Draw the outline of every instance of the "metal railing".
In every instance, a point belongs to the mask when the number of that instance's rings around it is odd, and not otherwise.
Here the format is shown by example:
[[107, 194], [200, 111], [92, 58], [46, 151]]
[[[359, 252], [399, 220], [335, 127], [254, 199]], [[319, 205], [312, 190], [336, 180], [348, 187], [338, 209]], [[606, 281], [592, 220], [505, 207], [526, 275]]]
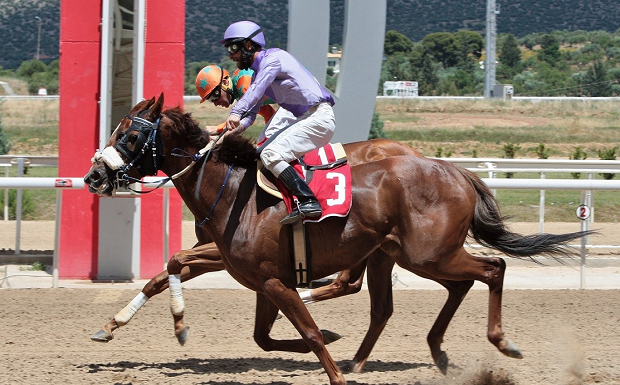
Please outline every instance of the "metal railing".
[[[17, 176], [22, 178], [26, 167], [58, 167], [58, 156], [43, 156], [21, 155], [0, 155], [0, 166], [5, 167], [5, 177], [9, 177], [9, 169], [15, 165], [17, 168]], [[21, 221], [22, 205], [22, 193], [21, 189], [17, 189], [16, 204], [16, 215]], [[5, 188], [4, 195], [4, 221], [8, 221], [9, 207], [9, 188]]]
[[[620, 161], [596, 161], [578, 160], [568, 161], [517, 159], [470, 159], [447, 158], [443, 159], [476, 172], [487, 172], [490, 177], [481, 179], [492, 189], [520, 189], [541, 190], [541, 202], [540, 209], [541, 233], [544, 222], [544, 190], [582, 190], [581, 204], [593, 207], [591, 191], [596, 190], [620, 190], [620, 180], [593, 180], [594, 173], [620, 173]], [[55, 285], [57, 278], [56, 267], [60, 226], [59, 215], [62, 203], [61, 190], [67, 188], [84, 188], [83, 178], [38, 178], [18, 176], [0, 178], [0, 188], [9, 189], [31, 189], [50, 188], [57, 189], [56, 216], [56, 228], [54, 252], [55, 274]], [[544, 174], [551, 171], [556, 172], [583, 172], [589, 175], [588, 179], [546, 179]], [[495, 178], [496, 172], [537, 172], [541, 174], [541, 179]], [[587, 244], [585, 237], [581, 242], [582, 276], [582, 289], [584, 285], [585, 262], [588, 248], [593, 246]], [[143, 188], [154, 188], [161, 182], [161, 177], [146, 177]], [[582, 230], [588, 230], [592, 219], [588, 216], [582, 222]], [[19, 249], [19, 225], [16, 236], [16, 253]], [[163, 235], [166, 240], [168, 227], [166, 222]], [[169, 181], [164, 187], [168, 189], [175, 186]], [[17, 165], [23, 164], [23, 158], [18, 158]], [[598, 247], [614, 248], [620, 246], [616, 245]], [[164, 206], [164, 212], [168, 211], [168, 207]], [[538, 167], [527, 167], [535, 164]], [[167, 205], [167, 198], [163, 204]], [[541, 167], [543, 164], [549, 167]], [[167, 222], [167, 217], [163, 219]]]
[[[0, 188], [34, 189], [56, 189], [56, 205], [55, 228], [53, 260], [53, 288], [58, 287], [58, 258], [60, 235], [61, 226], [59, 213], [62, 211], [62, 189], [83, 189], [85, 185], [83, 178], [55, 178], [33, 177], [6, 177], [0, 179]], [[19, 254], [20, 250], [21, 227], [19, 221], [16, 224], [16, 241], [15, 254]], [[21, 214], [18, 219], [21, 220]], [[3, 280], [9, 277], [5, 276]]]
[[[591, 97], [583, 96], [579, 97], [561, 96], [554, 97], [536, 96], [513, 96], [509, 99], [504, 99], [498, 98], [489, 100], [506, 101], [529, 101], [533, 102], [546, 101], [599, 101], [603, 102], [616, 101], [620, 101], [620, 97]], [[482, 96], [389, 96], [377, 95], [376, 99], [408, 99], [431, 100], [485, 100], [486, 98]], [[58, 100], [60, 95], [47, 95], [43, 96], [35, 95], [0, 95], [0, 99], [13, 99], [36, 100]], [[201, 99], [198, 95], [186, 95], [182, 98], [185, 100], [192, 100], [196, 101]]]

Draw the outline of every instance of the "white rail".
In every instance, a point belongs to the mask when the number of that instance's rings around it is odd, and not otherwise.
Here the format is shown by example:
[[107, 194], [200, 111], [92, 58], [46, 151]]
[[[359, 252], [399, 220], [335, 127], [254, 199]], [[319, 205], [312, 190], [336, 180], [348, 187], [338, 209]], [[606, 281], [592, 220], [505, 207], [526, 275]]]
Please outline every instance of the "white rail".
[[57, 188], [82, 189], [86, 186], [85, 185], [83, 178], [63, 178], [41, 177], [5, 177], [0, 179], [0, 188], [17, 189], [53, 189]]
[[[499, 102], [520, 101], [540, 102], [543, 101], [595, 101], [607, 102], [612, 101], [620, 101], [620, 97], [568, 97], [564, 96], [560, 97], [517, 96], [513, 96], [511, 99], [504, 100], [499, 98], [491, 99]], [[484, 96], [389, 96], [377, 95], [376, 99], [407, 99], [430, 100], [485, 100]], [[32, 95], [0, 95], [0, 99], [9, 99], [40, 100], [58, 100], [60, 95], [48, 95], [44, 96]], [[201, 98], [197, 95], [187, 95], [182, 98], [186, 101], [191, 100], [198, 100]]]
[[620, 190], [620, 180], [583, 180], [561, 179], [518, 179], [512, 178], [508, 179], [500, 178], [481, 178], [490, 189], [522, 189], [529, 190], [533, 189], [544, 190], [614, 190]]
[[[492, 189], [528, 189], [541, 190], [541, 233], [544, 220], [544, 190], [582, 190], [582, 204], [591, 205], [591, 190], [620, 190], [620, 180], [593, 180], [594, 173], [620, 173], [620, 161], [586, 160], [503, 159], [481, 158], [444, 158], [443, 160], [451, 162], [476, 172], [488, 172], [491, 177], [481, 179]], [[85, 186], [82, 178], [43, 178], [21, 177], [5, 177], [0, 179], [0, 188], [11, 189], [39, 189], [52, 188], [57, 189], [57, 213], [61, 213], [61, 190], [65, 188], [81, 189]], [[538, 172], [542, 175], [540, 179], [494, 178], [496, 172]], [[588, 179], [545, 179], [545, 172], [578, 172], [588, 174]], [[57, 255], [60, 226], [58, 214], [56, 220], [56, 232], [54, 256], [54, 288], [57, 284]], [[586, 249], [593, 246], [586, 244], [586, 240], [582, 239], [582, 278], [581, 287], [585, 287], [584, 275], [585, 267]], [[161, 177], [147, 177], [142, 187], [147, 189], [156, 187], [161, 182]], [[590, 220], [582, 220], [582, 230], [589, 229]], [[17, 254], [19, 249], [19, 230], [18, 230], [16, 246]], [[167, 189], [175, 186], [169, 182], [162, 187]], [[167, 200], [164, 200], [164, 212], [168, 211]], [[18, 161], [23, 165], [23, 159]]]

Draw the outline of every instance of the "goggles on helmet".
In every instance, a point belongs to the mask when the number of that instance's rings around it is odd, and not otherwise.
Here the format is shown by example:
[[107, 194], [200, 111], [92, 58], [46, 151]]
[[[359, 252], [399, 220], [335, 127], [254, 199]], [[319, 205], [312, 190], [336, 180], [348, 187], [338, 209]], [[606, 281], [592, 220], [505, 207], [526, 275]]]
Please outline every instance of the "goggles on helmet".
[[239, 51], [242, 47], [242, 43], [240, 42], [234, 42], [226, 46], [227, 50], [230, 55], [233, 55]]

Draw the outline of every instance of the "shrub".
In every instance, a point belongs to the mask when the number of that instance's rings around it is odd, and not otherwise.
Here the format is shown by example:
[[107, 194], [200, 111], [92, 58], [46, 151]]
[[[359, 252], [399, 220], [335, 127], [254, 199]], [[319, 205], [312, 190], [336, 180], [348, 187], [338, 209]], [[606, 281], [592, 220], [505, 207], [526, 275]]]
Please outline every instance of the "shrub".
[[539, 159], [548, 159], [549, 155], [548, 152], [543, 143], [539, 143], [539, 144], [536, 150], [536, 153]]
[[[603, 150], [597, 150], [598, 155], [601, 160], [616, 160], [616, 147], [611, 148]], [[611, 173], [602, 173], [603, 178], [607, 180], [610, 180], [614, 178], [615, 174]]]
[[32, 265], [25, 267], [20, 267], [20, 271], [44, 271], [48, 268], [43, 263], [36, 261], [38, 262], [34, 262]]
[[[35, 203], [31, 196], [31, 192], [27, 190], [22, 190], [22, 218], [34, 218], [36, 210]], [[8, 209], [9, 213], [8, 218], [12, 220], [16, 220], [17, 190], [11, 189], [8, 195]], [[4, 190], [0, 190], [0, 216], [4, 218], [4, 199], [5, 197]]]
[[[514, 159], [516, 154], [521, 148], [519, 145], [512, 143], [506, 143], [508, 144], [504, 145], [503, 150], [505, 154], [505, 155], [501, 157], [509, 159]], [[505, 172], [505, 177], [508, 178], [512, 178], [514, 175], [514, 173], [510, 172], [506, 173]]]
[[438, 147], [436, 150], [435, 155], [435, 157], [440, 158], [442, 157], [447, 158], [451, 157], [453, 153], [452, 150], [446, 150], [445, 153], [442, 147]]
[[0, 155], [3, 155], [8, 153], [11, 147], [10, 143], [6, 135], [2, 130], [1, 115], [0, 116]]
[[383, 121], [379, 118], [379, 113], [375, 112], [374, 111], [371, 124], [370, 131], [368, 138], [368, 139], [383, 138], [387, 138], [387, 137], [383, 129], [384, 125]]
[[[569, 158], [569, 159], [574, 160], [584, 160], [587, 158], [587, 154], [580, 148], [582, 147], [576, 147], [575, 149]], [[571, 173], [571, 176], [575, 179], [579, 179], [581, 175], [580, 173]]]

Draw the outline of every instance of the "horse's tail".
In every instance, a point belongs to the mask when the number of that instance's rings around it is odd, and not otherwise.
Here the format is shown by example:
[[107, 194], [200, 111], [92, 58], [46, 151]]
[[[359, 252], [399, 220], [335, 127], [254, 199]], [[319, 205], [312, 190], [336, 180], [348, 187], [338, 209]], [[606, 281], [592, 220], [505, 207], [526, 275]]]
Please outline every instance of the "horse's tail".
[[473, 218], [470, 228], [470, 234], [479, 244], [502, 252], [513, 257], [531, 257], [535, 255], [562, 256], [569, 256], [575, 254], [575, 250], [568, 247], [568, 242], [595, 233], [591, 231], [582, 231], [563, 234], [535, 234], [526, 236], [506, 230], [505, 219], [501, 214], [498, 203], [488, 186], [474, 173], [468, 170], [458, 167], [459, 171], [469, 182], [476, 192], [477, 200]]

